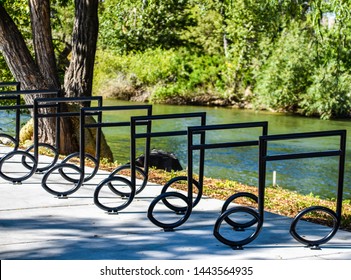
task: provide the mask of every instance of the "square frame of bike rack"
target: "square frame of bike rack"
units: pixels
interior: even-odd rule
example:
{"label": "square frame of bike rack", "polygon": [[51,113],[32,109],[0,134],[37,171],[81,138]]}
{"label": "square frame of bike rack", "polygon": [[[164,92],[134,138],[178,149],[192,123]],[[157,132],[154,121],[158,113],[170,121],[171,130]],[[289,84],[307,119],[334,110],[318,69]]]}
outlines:
{"label": "square frame of bike rack", "polygon": [[[224,148],[230,148],[250,146],[258,146],[259,143],[258,140],[234,141],[230,142],[212,143],[206,143],[194,144],[194,135],[209,132],[207,131],[226,130],[234,129],[257,128],[262,128],[262,135],[267,135],[268,131],[268,122],[264,121],[260,122],[233,123],[225,124],[217,124],[202,126],[198,126],[188,127],[188,179],[188,188],[189,192],[187,196],[192,197],[192,187],[191,180],[193,177],[193,151],[200,150],[204,150]],[[204,166],[205,158],[200,162],[200,166]],[[199,181],[203,182],[203,178],[199,178]],[[203,174],[200,175],[203,177]]]}
{"label": "square frame of bike rack", "polygon": [[[81,122],[80,129],[80,155],[83,156],[85,152],[85,129],[90,128],[98,128],[97,150],[96,157],[98,160],[100,157],[101,132],[101,128],[112,127],[124,127],[131,126],[131,121],[109,122],[103,122],[102,117],[102,113],[107,111],[112,112],[110,111],[117,112],[127,111],[142,110],[146,110],[148,116],[152,116],[152,105],[119,105],[115,106],[93,107],[81,108],[81,114],[80,118]],[[100,116],[97,122],[88,124],[84,121],[87,115],[98,115]],[[85,165],[83,161],[81,168]]]}
{"label": "square frame of bike rack", "polygon": [[[136,159],[136,139],[143,139],[141,138],[150,139],[145,147],[145,155],[149,155],[150,153],[150,143],[152,138],[164,137],[179,136],[187,136],[187,128],[183,130],[169,131],[162,131],[152,132],[152,122],[159,120],[166,120],[190,118],[200,118],[201,125],[206,125],[206,112],[194,112],[192,113],[187,113],[167,114],[147,116],[139,116],[131,117],[131,152],[130,156],[131,160],[131,180],[134,185],[136,181],[135,171],[136,169],[135,157]],[[140,125],[145,125],[150,123],[150,131],[139,133],[136,131],[136,127]],[[147,156],[146,156],[145,165],[147,169],[148,167]]]}

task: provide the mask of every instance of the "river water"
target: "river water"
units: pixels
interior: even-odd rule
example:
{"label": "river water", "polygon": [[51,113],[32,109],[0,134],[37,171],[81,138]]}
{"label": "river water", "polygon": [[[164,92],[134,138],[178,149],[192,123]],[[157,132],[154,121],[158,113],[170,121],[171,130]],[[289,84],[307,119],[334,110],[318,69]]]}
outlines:
{"label": "river water", "polygon": [[[344,199],[351,199],[351,152],[351,120],[323,120],[275,113],[247,110],[198,106],[160,105],[153,105],[153,114],[185,113],[194,112],[206,112],[206,124],[217,124],[268,121],[268,133],[273,134],[306,132],[344,129],[348,129],[347,155],[344,190]],[[272,185],[273,172],[275,170],[277,183],[281,187],[304,194],[313,194],[325,198],[334,198],[337,190],[338,157],[318,158],[267,162],[267,185]],[[237,148],[206,150],[205,167],[205,176],[214,178],[229,179],[256,186],[258,185],[258,147],[243,147]],[[280,141],[268,147],[268,153],[303,152],[339,149],[337,138],[328,137],[302,141]],[[127,128],[104,128],[104,133],[116,160],[120,163],[129,163],[130,132]],[[179,159],[184,169],[187,167],[187,147],[186,136],[152,138],[151,147],[174,153]],[[261,132],[257,129],[242,129],[240,130],[224,130],[206,135],[208,143],[224,142],[240,140],[256,140]],[[199,125],[198,119],[180,119],[171,121],[155,123],[155,131],[170,131],[184,129],[188,126]],[[13,124],[9,113],[0,111],[0,134],[12,130]],[[139,114],[135,112],[120,114],[110,112],[104,114],[104,121],[121,121],[130,119],[131,114]],[[138,104],[113,100],[104,100],[104,105],[115,105]],[[137,141],[137,153],[142,155],[144,144]],[[194,163],[195,173],[197,170],[197,156],[195,152],[194,157]]]}

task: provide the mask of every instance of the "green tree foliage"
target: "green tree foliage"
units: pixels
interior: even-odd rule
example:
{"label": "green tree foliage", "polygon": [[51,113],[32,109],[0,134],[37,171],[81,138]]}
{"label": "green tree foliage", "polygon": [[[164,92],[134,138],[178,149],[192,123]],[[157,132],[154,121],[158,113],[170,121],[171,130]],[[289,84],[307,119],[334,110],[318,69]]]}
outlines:
{"label": "green tree foliage", "polygon": [[276,33],[277,11],[276,4],[273,4],[269,1],[263,1],[260,3],[254,0],[238,0],[236,1],[226,1],[225,8],[225,15],[226,35],[228,42],[228,52],[235,69],[233,77],[233,85],[236,89],[242,82],[244,87],[252,83],[252,78],[251,76],[254,65],[254,58],[258,58],[258,60],[264,59],[263,52],[260,44],[266,40],[272,41]]}
{"label": "green tree foliage", "polygon": [[3,1],[4,8],[8,11],[9,14],[13,16],[13,19],[16,24],[19,28],[22,34],[25,38],[31,38],[31,33],[30,14],[29,10],[28,1],[26,0],[19,0],[17,1]]}
{"label": "green tree foliage", "polygon": [[257,105],[276,110],[280,110],[293,112],[297,112],[300,107],[300,102],[311,84],[311,76],[314,71],[313,66],[314,57],[310,51],[311,50],[310,35],[308,30],[303,28],[299,22],[291,22],[281,33],[279,38],[274,45],[272,53],[261,68],[257,76],[255,91],[257,97],[255,101]]}
{"label": "green tree foliage", "polygon": [[305,115],[319,116],[324,119],[328,119],[334,117],[349,117],[351,108],[351,76],[349,71],[342,73],[338,73],[338,66],[333,61],[319,68],[317,68],[312,77],[312,84],[308,89],[301,103],[301,107]]}
{"label": "green tree foliage", "polygon": [[350,57],[351,39],[351,35],[349,31],[351,27],[351,16],[350,12],[351,4],[349,1],[320,1],[315,1],[311,7],[310,21],[315,31],[315,35],[313,38],[315,46],[314,51],[315,51],[316,59],[314,64],[315,70],[311,76],[312,80],[312,84],[306,91],[306,96],[303,101],[302,106],[303,112],[308,115],[315,115],[325,119],[333,117],[349,117],[351,109],[351,62]]}
{"label": "green tree foliage", "polygon": [[125,55],[117,55],[110,51],[100,51],[97,58],[99,62],[96,66],[95,84],[94,91],[99,94],[105,94],[109,91],[108,95],[123,98],[129,97],[143,89],[151,92],[150,100],[157,102],[163,102],[175,98],[182,103],[186,103],[200,91],[223,96],[226,82],[226,77],[222,74],[225,67],[224,59],[220,56],[215,56],[190,54],[187,49],[183,48],[175,50],[164,50],[159,48],[155,49],[149,49],[141,53]]}
{"label": "green tree foliage", "polygon": [[144,0],[140,1],[120,0],[105,0],[102,4],[100,31],[100,38],[101,46],[106,46],[115,49],[122,53],[128,53],[134,51],[143,51],[149,48],[155,48],[160,47],[167,49],[186,45],[184,41],[181,37],[183,30],[190,26],[196,24],[190,16],[188,0]]}
{"label": "green tree foliage", "polygon": [[256,102],[268,108],[293,112],[297,112],[307,115],[319,116],[325,119],[333,117],[345,117],[350,116],[351,108],[350,99],[351,95],[350,72],[350,51],[351,44],[349,31],[351,20],[348,4],[344,1],[313,1],[308,9],[302,9],[303,16],[299,16],[286,22],[285,27],[271,50],[271,54],[259,71],[257,77],[255,91],[257,97]]}
{"label": "green tree foliage", "polygon": [[[28,5],[27,0],[7,1],[4,0],[0,2],[8,11],[12,15],[14,20],[19,27],[21,32],[25,38],[31,38],[30,21],[29,9]],[[0,81],[12,81],[13,77],[1,53],[0,54]]]}
{"label": "green tree foliage", "polygon": [[223,5],[220,1],[207,0],[203,1],[198,1],[194,0],[196,1],[192,1],[192,7],[190,10],[191,14],[191,18],[193,18],[197,25],[190,26],[183,32],[182,37],[191,45],[191,49],[195,52],[200,54],[211,55],[220,55],[224,54],[223,36],[224,36],[224,21],[222,13],[221,13]]}

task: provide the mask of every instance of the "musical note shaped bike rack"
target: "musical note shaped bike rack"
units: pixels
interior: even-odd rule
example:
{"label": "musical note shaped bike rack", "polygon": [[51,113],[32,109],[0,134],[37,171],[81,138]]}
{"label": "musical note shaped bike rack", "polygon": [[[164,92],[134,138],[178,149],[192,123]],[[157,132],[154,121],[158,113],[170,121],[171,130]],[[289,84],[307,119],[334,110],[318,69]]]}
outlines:
{"label": "musical note shaped bike rack", "polygon": [[[121,171],[130,169],[130,164],[126,164],[118,167],[110,173],[108,177],[101,181],[97,186],[94,192],[94,202],[96,206],[110,214],[116,214],[128,206],[134,198],[135,194],[139,193],[146,187],[148,176],[139,166],[136,170],[143,179],[141,185],[136,190],[136,186],[132,184],[130,180],[124,176],[120,175]],[[152,115],[152,105],[127,105],[123,106],[109,106],[101,107],[81,108],[81,115],[80,134],[81,140],[80,147],[81,159],[85,149],[85,130],[94,128],[100,131],[98,135],[96,159],[99,163],[100,155],[100,148],[101,129],[108,127],[130,127],[130,117],[128,121],[123,121],[122,116],[126,117],[130,113],[149,116]],[[103,112],[114,112],[115,114],[114,119],[118,113],[121,117],[121,121],[116,122],[104,121],[102,117]],[[95,123],[86,123],[86,116],[98,114],[100,119]],[[83,169],[84,165],[84,161],[81,161],[80,169]],[[127,186],[127,191],[125,190]]]}
{"label": "musical note shaped bike rack", "polygon": [[[159,129],[155,129],[155,123],[159,124],[163,121],[167,122],[182,119],[180,126],[187,123],[192,123],[196,122],[202,125],[206,124],[206,112],[197,112],[193,113],[167,114],[145,117],[139,116],[131,118],[131,181],[134,186],[136,183],[136,164],[134,160],[136,156],[136,139],[150,139],[164,137],[187,136],[187,125],[182,129],[171,131],[163,126],[161,132]],[[188,218],[191,212],[191,209],[197,204],[200,199],[202,194],[202,190],[200,186],[197,182],[193,182],[198,188],[198,193],[197,197],[194,201],[190,201],[186,196],[179,192],[170,192],[166,194],[162,194],[158,196],[153,200],[148,209],[148,217],[151,222],[158,226],[162,227],[166,230],[171,229],[183,220]],[[182,209],[185,211],[174,211],[170,207],[169,209],[181,215],[184,215],[178,221],[170,223],[165,223],[157,219],[154,214],[155,207],[161,200],[167,208],[170,204],[167,200],[175,198],[183,204]],[[145,122],[150,124],[149,131],[141,132],[136,129],[140,124],[145,124]],[[145,155],[149,155],[150,153],[150,142],[147,142],[145,146]],[[149,165],[147,156],[145,158],[145,167],[148,168]],[[181,177],[174,180],[185,180]],[[144,173],[149,173],[147,168]]]}
{"label": "musical note shaped bike rack", "polygon": [[[215,237],[221,242],[235,249],[240,248],[244,245],[248,244],[257,238],[262,228],[264,220],[264,205],[266,181],[266,168],[267,162],[274,161],[312,158],[323,157],[339,157],[338,168],[338,179],[337,190],[336,211],[323,206],[312,206],[305,209],[296,215],[291,224],[290,229],[290,233],[297,241],[314,249],[319,248],[319,245],[326,243],[335,235],[340,225],[341,219],[345,162],[346,142],[346,130],[336,130],[334,131],[308,132],[276,135],[268,135],[259,137],[259,162],[258,211],[254,211],[253,209],[243,206],[234,207],[223,212],[216,222],[214,230]],[[339,137],[339,148],[334,150],[305,152],[295,153],[276,154],[268,155],[268,142],[316,138],[323,137]],[[250,238],[243,239],[238,241],[223,237],[219,232],[222,222],[232,214],[241,211],[246,211],[254,217],[257,221],[257,225],[256,229]],[[323,212],[333,220],[333,225],[330,231],[324,237],[317,239],[308,239],[297,231],[297,226],[300,221],[311,212]]]}
{"label": "musical note shaped bike rack", "polygon": [[[50,96],[57,97],[60,91],[54,90],[18,90],[14,91],[6,91],[0,92],[0,100],[11,100],[15,102],[15,104],[1,106],[0,110],[15,110],[15,137],[7,134],[0,134],[0,137],[6,138],[12,142],[14,147],[12,151],[8,153],[0,159],[0,175],[2,178],[15,184],[19,184],[23,181],[28,179],[36,172],[38,172],[40,162],[38,157],[31,153],[32,148],[30,147],[25,150],[18,150],[20,129],[21,125],[21,110],[29,110],[33,108],[33,104],[21,104],[21,96],[27,95],[42,96]],[[18,167],[17,170],[21,171],[14,171],[12,168],[10,171],[6,171],[6,164],[12,162],[22,164],[23,168]],[[18,174],[25,174],[19,177]]]}
{"label": "musical note shaped bike rack", "polygon": [[[55,158],[58,157],[58,153],[60,149],[61,122],[65,118],[80,117],[80,110],[83,105],[88,103],[95,102],[101,107],[103,98],[100,96],[95,96],[91,97],[70,97],[48,98],[38,98],[34,100],[34,155],[37,159],[39,155],[39,147],[44,146],[51,149],[55,154]],[[46,166],[40,171],[46,171],[42,179],[41,186],[48,192],[55,195],[60,198],[64,198],[78,190],[84,182],[91,179],[96,174],[98,167],[98,165],[94,157],[89,154],[81,155],[78,151],[69,155],[58,164],[56,159],[50,166]],[[39,120],[44,118],[56,118],[55,146],[44,143],[39,143]],[[80,156],[89,158],[95,166],[91,174],[85,177],[84,168],[82,169],[78,166],[68,161],[75,157],[80,157]],[[72,110],[68,110],[68,108],[63,108],[69,105],[76,106],[80,109]],[[63,180],[57,178],[57,174],[60,174]],[[54,175],[52,180],[49,178]]]}
{"label": "musical note shaped bike rack", "polygon": [[[169,231],[185,223],[189,217],[192,209],[199,201],[202,195],[205,160],[205,151],[211,149],[251,146],[258,146],[258,141],[236,141],[226,142],[206,143],[209,136],[205,134],[211,132],[219,133],[224,130],[235,129],[260,128],[262,135],[267,134],[268,124],[267,122],[252,122],[250,123],[239,123],[212,125],[188,126],[187,137],[188,137],[187,146],[188,172],[186,177],[176,177],[167,182],[163,188],[160,196],[156,199],[154,203],[163,199],[164,204],[170,209],[177,213],[185,213],[184,218],[175,223],[171,224],[154,221],[155,224]],[[165,198],[169,196],[173,196],[173,192],[167,192],[167,189],[173,184],[181,181],[187,181],[187,194],[188,204],[191,205],[191,201],[193,201],[193,196],[194,190],[193,185],[195,185],[200,191],[194,202],[192,207],[179,207],[168,202]],[[194,168],[194,152],[199,150],[199,174],[198,182],[195,180],[193,172]],[[236,194],[236,197],[232,197],[231,201],[238,197],[246,196],[247,197],[252,197],[251,194],[244,193]],[[194,144],[195,136],[199,136],[198,144]]]}

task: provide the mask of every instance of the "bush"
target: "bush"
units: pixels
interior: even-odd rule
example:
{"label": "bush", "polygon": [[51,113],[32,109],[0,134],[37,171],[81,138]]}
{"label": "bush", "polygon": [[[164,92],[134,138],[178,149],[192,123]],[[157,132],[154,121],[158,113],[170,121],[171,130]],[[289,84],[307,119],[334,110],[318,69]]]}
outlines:
{"label": "bush", "polygon": [[124,55],[120,56],[112,52],[98,52],[95,71],[94,86],[94,93],[109,96],[118,88],[125,91],[132,89],[142,91],[148,90],[152,93],[150,99],[154,102],[161,102],[175,96],[189,96],[201,93],[225,92],[227,80],[225,73],[226,70],[224,60],[221,56],[201,55],[192,54],[184,49],[175,50],[167,50],[156,49],[152,50],[148,50],[142,53],[136,53],[128,56]]}
{"label": "bush", "polygon": [[143,53],[139,53],[131,55],[119,55],[111,51],[98,51],[95,68],[94,87],[94,93],[105,96],[111,96],[110,91],[117,87],[130,87],[136,89],[142,87],[146,88],[151,85],[154,85],[165,79],[171,79],[173,71],[172,66],[172,60],[174,56],[172,51],[161,51],[159,48],[154,50],[149,50]]}
{"label": "bush", "polygon": [[303,95],[311,83],[311,76],[313,72],[313,50],[309,42],[309,36],[307,36],[307,31],[301,32],[301,28],[295,23],[295,27],[291,27],[282,33],[271,55],[263,66],[259,72],[254,92],[256,96],[256,106],[271,108],[275,110],[291,111],[295,112],[298,111]]}
{"label": "bush", "polygon": [[342,73],[338,73],[336,62],[331,62],[324,66],[320,67],[313,76],[312,85],[308,88],[307,93],[304,99],[301,103],[303,113],[309,116],[319,116],[323,119],[329,119],[333,117],[349,117],[351,110],[351,76],[348,72]]}

